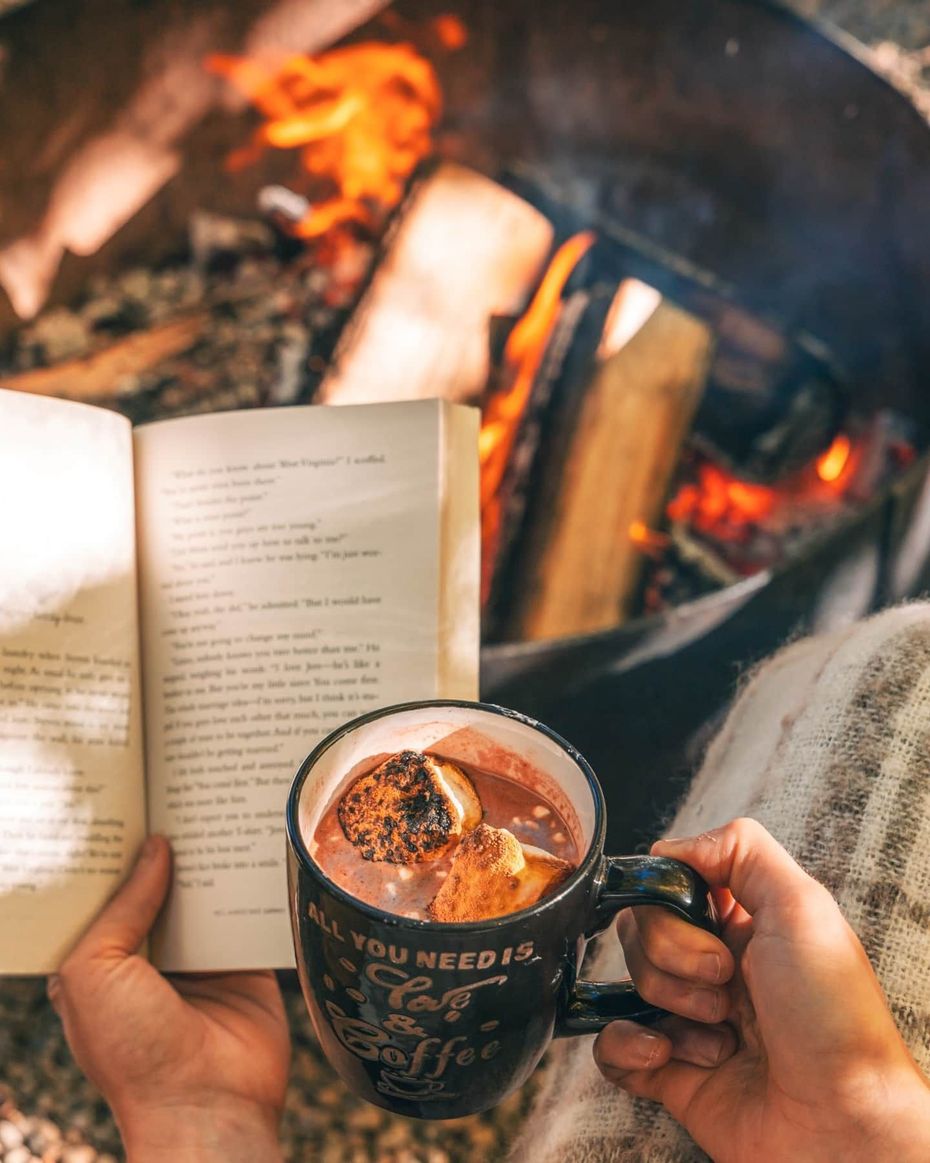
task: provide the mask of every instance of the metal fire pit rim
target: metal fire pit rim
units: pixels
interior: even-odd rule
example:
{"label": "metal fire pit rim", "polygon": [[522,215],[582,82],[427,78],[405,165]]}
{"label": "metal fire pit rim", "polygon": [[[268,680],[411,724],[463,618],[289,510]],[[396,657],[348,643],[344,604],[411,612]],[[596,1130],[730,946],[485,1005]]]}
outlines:
{"label": "metal fire pit rim", "polygon": [[[836,521],[781,564],[659,613],[639,616],[611,628],[587,634],[527,642],[510,641],[481,645],[482,693],[519,681],[522,675],[566,663],[565,682],[576,681],[582,672],[590,676],[600,673],[622,674],[644,663],[669,654],[724,623],[758,595],[785,580],[817,554],[827,552],[831,545],[854,541],[854,535],[874,521],[883,524],[883,550],[876,582],[867,611],[872,613],[888,601],[887,580],[895,547],[886,545],[893,525],[896,511],[930,477],[930,447],[883,486],[873,497]],[[685,632],[670,645],[667,634],[671,628]]]}
{"label": "metal fire pit rim", "polygon": [[859,65],[884,88],[900,97],[925,131],[930,131],[930,120],[923,114],[907,91],[899,86],[879,65],[876,52],[867,44],[822,16],[806,16],[779,0],[739,0],[745,7],[764,8],[794,24],[811,31]]}

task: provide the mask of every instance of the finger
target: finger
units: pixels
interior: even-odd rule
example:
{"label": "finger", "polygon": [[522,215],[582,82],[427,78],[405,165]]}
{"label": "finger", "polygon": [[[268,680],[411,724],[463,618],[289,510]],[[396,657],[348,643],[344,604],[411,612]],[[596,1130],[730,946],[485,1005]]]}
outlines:
{"label": "finger", "polygon": [[809,876],[763,826],[755,820],[742,818],[692,838],[662,840],[653,845],[651,853],[681,860],[695,868],[712,887],[727,887],[740,905],[751,915],[765,909],[785,915],[825,894],[826,890]]}
{"label": "finger", "polygon": [[735,966],[730,950],[719,938],[687,922],[662,908],[648,906],[631,909],[633,923],[650,962],[659,969],[678,977],[715,985],[724,983],[732,977]]}
{"label": "finger", "polygon": [[99,914],[81,938],[71,955],[72,960],[87,957],[128,956],[136,952],[151,928],[166,896],[170,877],[170,847],[164,836],[151,836],[146,841],[129,877]]}
{"label": "finger", "polygon": [[[672,1057],[676,1039],[655,1028],[647,1032],[654,1037],[662,1036],[662,1049],[654,1049],[644,1040],[642,1028],[630,1022],[613,1022],[597,1036],[594,1048],[595,1061],[601,1073],[607,1080],[635,1097],[647,1098],[662,1104],[677,1121],[682,1122],[699,1091],[713,1074],[715,1067],[692,1061],[703,1053],[709,1058],[716,1048],[710,1041],[718,1032],[717,1028],[706,1027],[688,1036],[683,1030],[673,1031],[679,1038],[679,1049],[684,1058]],[[718,1063],[729,1057],[727,1044],[721,1041],[721,1053]],[[702,1043],[700,1034],[709,1040]]]}
{"label": "finger", "polygon": [[727,1023],[708,1025],[693,1022],[679,1017],[673,1016],[660,1021],[659,1028],[671,1042],[671,1059],[707,1068],[716,1067],[733,1055],[739,1046],[735,1030]]}
{"label": "finger", "polygon": [[631,1021],[616,1021],[611,1023],[598,1034],[594,1044],[594,1055],[597,1066],[609,1081],[619,1082],[619,1076],[628,1072],[661,1067],[670,1059],[672,1048],[671,1040],[659,1030],[643,1026]]}
{"label": "finger", "polygon": [[640,996],[650,1004],[688,1018],[707,1023],[716,1023],[726,1019],[728,1008],[728,994],[724,987],[712,986],[681,978],[660,969],[652,963],[640,938],[624,941],[624,951],[627,967]]}
{"label": "finger", "polygon": [[737,1046],[736,1035],[728,1025],[709,1026],[697,1025],[680,1018],[667,1018],[650,1032],[662,1035],[661,1049],[648,1058],[649,1043],[641,1036],[643,1028],[631,1022],[614,1022],[602,1031],[595,1043],[594,1052],[597,1066],[612,1082],[619,1083],[621,1075],[632,1071],[660,1068],[672,1059],[706,1068],[718,1066],[735,1053]]}
{"label": "finger", "polygon": [[713,1075],[713,1069],[672,1058],[658,1069],[617,1070],[608,1066],[600,1067],[605,1078],[634,1097],[646,1098],[663,1105],[676,1121],[683,1123],[696,1097],[701,1089]]}

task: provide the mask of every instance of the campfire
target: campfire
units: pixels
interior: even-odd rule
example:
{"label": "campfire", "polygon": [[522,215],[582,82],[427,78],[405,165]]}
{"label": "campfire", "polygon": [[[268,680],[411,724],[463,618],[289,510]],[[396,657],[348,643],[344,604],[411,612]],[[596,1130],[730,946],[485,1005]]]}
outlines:
{"label": "campfire", "polygon": [[227,78],[266,116],[251,144],[231,154],[226,164],[233,173],[257,160],[266,148],[299,149],[303,174],[324,190],[289,227],[297,237],[316,240],[352,223],[376,231],[386,215],[400,200],[412,170],[431,151],[432,130],[442,111],[439,81],[430,63],[409,44],[362,44],[332,50],[315,58],[295,54],[279,65],[242,58],[210,56],[205,63],[209,70]]}
{"label": "campfire", "polygon": [[[390,10],[344,40],[311,53],[272,46],[255,33],[253,52],[197,51],[198,85],[213,85],[213,118],[238,132],[213,173],[216,185],[251,183],[253,213],[230,215],[206,200],[189,217],[186,255],[93,278],[67,306],[35,311],[54,282],[53,265],[82,229],[71,223],[50,250],[25,233],[0,249],[0,281],[23,318],[0,353],[3,386],[108,402],[138,420],[208,409],[307,402],[331,405],[436,396],[481,407],[482,596],[486,641],[536,641],[595,634],[643,617],[659,615],[765,572],[778,571],[888,488],[918,455],[919,430],[900,407],[858,406],[841,364],[827,344],[743,298],[738,287],[654,244],[636,222],[610,225],[531,166],[476,166],[461,147],[463,114],[448,124],[443,75],[473,34],[459,14],[444,11],[417,22]],[[100,231],[117,232],[126,214],[118,212]],[[145,163],[152,182],[169,180],[156,165]]]}

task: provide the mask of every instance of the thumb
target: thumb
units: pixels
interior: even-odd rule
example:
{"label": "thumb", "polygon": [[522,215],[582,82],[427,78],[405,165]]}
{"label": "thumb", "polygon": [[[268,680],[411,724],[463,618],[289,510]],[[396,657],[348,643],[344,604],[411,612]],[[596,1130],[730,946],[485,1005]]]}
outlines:
{"label": "thumb", "polygon": [[792,912],[827,895],[825,889],[799,866],[789,854],[759,822],[749,818],[741,818],[692,838],[660,840],[651,848],[652,854],[676,858],[692,866],[712,887],[728,889],[740,906],[753,916],[758,913],[781,914]]}
{"label": "thumb", "polygon": [[165,837],[155,834],[146,840],[131,874],[81,937],[72,954],[74,958],[118,956],[127,957],[137,951],[151,928],[165,899],[170,880],[171,858],[169,843]]}

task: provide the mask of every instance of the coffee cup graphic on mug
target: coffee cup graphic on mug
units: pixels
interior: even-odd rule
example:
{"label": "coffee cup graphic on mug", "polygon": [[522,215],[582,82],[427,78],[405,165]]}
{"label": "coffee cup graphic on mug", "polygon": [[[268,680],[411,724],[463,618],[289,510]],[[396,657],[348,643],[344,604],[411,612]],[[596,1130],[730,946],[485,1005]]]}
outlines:
{"label": "coffee cup graphic on mug", "polygon": [[[352,1090],[373,1103],[400,1114],[424,1118],[454,1118],[493,1107],[529,1077],[553,1037],[595,1032],[617,1017],[651,1023],[662,1013],[639,998],[631,982],[597,983],[577,977],[586,944],[625,906],[663,905],[694,924],[713,929],[716,921],[706,884],[687,864],[655,856],[604,856],[605,802],[598,781],[582,755],[547,727],[523,715],[490,704],[432,700],[379,709],[350,722],[328,736],[310,753],[297,772],[287,803],[289,900],[298,974],[314,1028],[329,1061]],[[427,753],[529,790],[542,819],[550,808],[560,830],[568,830],[577,857],[574,870],[551,891],[529,907],[489,919],[446,924],[412,912],[397,886],[403,878],[378,875],[366,891],[349,892],[335,869],[327,870],[327,847],[314,842],[334,802],[355,779],[390,756],[406,751]]]}

